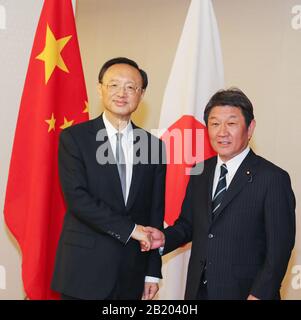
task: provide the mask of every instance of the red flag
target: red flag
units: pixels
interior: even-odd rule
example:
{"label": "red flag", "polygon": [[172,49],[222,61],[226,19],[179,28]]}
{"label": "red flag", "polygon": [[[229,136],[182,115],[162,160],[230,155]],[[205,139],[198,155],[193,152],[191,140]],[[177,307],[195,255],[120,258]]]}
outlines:
{"label": "red flag", "polygon": [[62,226],[65,207],[58,177],[58,138],[62,129],[88,119],[88,108],[87,97],[71,0],[45,0],[36,33],[30,59],[20,107],[11,159],[4,210],[6,224],[17,240],[22,252],[22,276],[25,291],[29,299],[54,299],[59,297],[50,288],[56,250],[57,245]]}

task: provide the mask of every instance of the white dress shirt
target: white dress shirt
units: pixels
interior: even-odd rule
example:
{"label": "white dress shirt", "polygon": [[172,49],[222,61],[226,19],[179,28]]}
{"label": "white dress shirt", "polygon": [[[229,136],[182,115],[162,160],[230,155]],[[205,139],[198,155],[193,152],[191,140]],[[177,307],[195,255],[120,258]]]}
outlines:
{"label": "white dress shirt", "polygon": [[222,161],[218,154],[213,183],[212,193],[212,197],[213,199],[214,195],[219,179],[220,173],[220,166],[224,163],[226,164],[228,172],[226,175],[226,180],[227,190],[237,170],[249,152],[250,150],[249,146],[247,146],[242,152],[226,162]]}
{"label": "white dress shirt", "polygon": [[[121,143],[125,157],[126,167],[126,203],[128,198],[132,178],[133,166],[133,140],[134,142],[133,133],[133,128],[130,120],[126,127],[119,132],[123,134],[122,135]],[[108,136],[115,159],[116,159],[116,147],[117,139],[116,134],[118,131],[109,121],[106,116],[104,111],[103,116],[104,125],[107,131]],[[159,278],[147,276],[145,278],[145,282],[150,282],[157,283],[159,282]],[[133,232],[135,231],[136,225],[135,226],[128,240],[129,240]]]}
{"label": "white dress shirt", "polygon": [[[129,121],[126,127],[120,131],[122,135],[121,143],[125,158],[126,168],[126,197],[125,201],[127,201],[129,193],[132,178],[133,164],[133,128],[131,122]],[[103,112],[103,118],[104,124],[106,128],[108,136],[115,159],[116,159],[116,148],[117,138],[116,134],[118,131],[109,121]]]}

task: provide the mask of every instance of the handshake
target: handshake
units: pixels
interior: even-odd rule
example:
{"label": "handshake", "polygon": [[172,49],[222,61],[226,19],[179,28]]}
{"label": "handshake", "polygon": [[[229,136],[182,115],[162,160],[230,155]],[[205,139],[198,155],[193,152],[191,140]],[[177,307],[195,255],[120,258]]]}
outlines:
{"label": "handshake", "polygon": [[145,227],[141,225],[136,225],[136,227],[134,231],[131,236],[134,239],[140,242],[141,251],[148,251],[152,249],[156,249],[165,245],[165,237],[164,233],[157,229],[152,227]]}

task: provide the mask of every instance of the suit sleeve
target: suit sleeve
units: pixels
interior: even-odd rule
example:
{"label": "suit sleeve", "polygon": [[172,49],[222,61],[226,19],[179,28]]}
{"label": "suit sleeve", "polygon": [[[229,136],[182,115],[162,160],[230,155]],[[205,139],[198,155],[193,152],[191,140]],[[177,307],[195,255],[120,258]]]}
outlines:
{"label": "suit sleeve", "polygon": [[186,191],[185,197],[182,205],[181,212],[178,218],[175,222],[173,226],[171,226],[164,230],[166,240],[163,254],[166,254],[191,241],[192,239],[192,204],[193,182],[194,176],[191,176]]}
{"label": "suit sleeve", "polygon": [[[161,163],[156,165],[153,187],[150,226],[154,227],[161,230],[163,229],[163,225],[165,208],[165,187],[166,171],[165,150],[164,145],[160,140],[160,145],[163,149],[163,153],[160,155]],[[161,270],[162,262],[158,250],[152,250],[150,251],[148,267],[146,275],[159,278],[162,278]]]}
{"label": "suit sleeve", "polygon": [[59,174],[62,188],[65,200],[68,207],[68,211],[83,223],[96,231],[96,232],[108,234],[125,244],[134,228],[135,224],[126,216],[121,213],[123,212],[116,212],[111,209],[110,206],[100,199],[97,199],[89,193],[87,179],[87,175],[84,162],[80,151],[70,131],[68,130],[63,130],[60,136],[59,149]]}
{"label": "suit sleeve", "polygon": [[279,290],[286,271],[295,240],[295,198],[292,190],[289,175],[283,171],[272,176],[266,195],[264,205],[264,213],[266,237],[266,255],[263,267],[256,278],[251,290],[251,294],[261,299],[273,299]]}
{"label": "suit sleeve", "polygon": [[[150,225],[161,230],[163,229],[164,212],[165,194],[165,181],[166,169],[165,165],[158,165],[156,169],[153,188],[153,197],[152,204]],[[158,250],[151,250],[150,254],[149,259],[147,274],[149,276],[160,278],[162,278],[161,269],[162,262]]]}

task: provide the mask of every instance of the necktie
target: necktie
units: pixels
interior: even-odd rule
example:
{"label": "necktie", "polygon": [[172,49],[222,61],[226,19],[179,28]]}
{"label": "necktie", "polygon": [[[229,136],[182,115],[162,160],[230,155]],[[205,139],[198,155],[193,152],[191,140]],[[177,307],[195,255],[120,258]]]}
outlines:
{"label": "necktie", "polygon": [[227,188],[226,181],[226,175],[228,172],[226,164],[222,164],[220,168],[221,169],[220,174],[219,180],[215,191],[214,196],[212,200],[212,210],[213,218],[216,211],[220,206],[223,198],[225,194]]}
{"label": "necktie", "polygon": [[126,204],[126,167],[125,158],[121,142],[122,136],[122,134],[120,133],[116,133],[116,161],[120,178],[122,190],[124,201]]}

